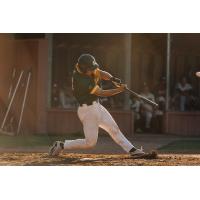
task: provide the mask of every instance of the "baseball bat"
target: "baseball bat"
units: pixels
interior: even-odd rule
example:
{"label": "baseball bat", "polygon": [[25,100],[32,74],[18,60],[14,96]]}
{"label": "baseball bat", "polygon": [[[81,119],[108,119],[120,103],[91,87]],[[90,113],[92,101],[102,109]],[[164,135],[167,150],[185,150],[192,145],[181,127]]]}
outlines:
{"label": "baseball bat", "polygon": [[[142,100],[147,103],[153,106],[158,107],[158,104],[156,102],[152,101],[141,95],[140,95],[137,93],[133,91],[127,87],[126,86],[126,91],[130,92],[132,94],[137,98]],[[112,81],[115,86],[118,87],[122,84],[117,83],[113,81]]]}
{"label": "baseball bat", "polygon": [[141,95],[140,95],[135,92],[131,90],[127,87],[126,86],[126,90],[130,92],[132,94],[137,98],[142,100],[147,103],[153,106],[158,107],[158,104],[153,101],[150,100]]}

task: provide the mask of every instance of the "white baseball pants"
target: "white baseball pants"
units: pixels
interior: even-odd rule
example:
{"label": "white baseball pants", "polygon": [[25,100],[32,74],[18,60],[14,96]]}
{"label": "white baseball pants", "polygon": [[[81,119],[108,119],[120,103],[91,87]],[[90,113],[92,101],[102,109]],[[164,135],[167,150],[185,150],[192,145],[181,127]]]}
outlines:
{"label": "white baseball pants", "polygon": [[99,127],[100,127],[109,133],[109,134],[115,142],[119,145],[127,152],[128,152],[134,147],[125,137],[120,130],[118,126],[110,114],[100,103],[94,102],[91,106],[84,105],[78,108],[78,115],[83,125],[84,135],[85,135],[85,139],[68,140],[65,140],[64,147],[64,149],[68,150],[77,149],[88,149],[93,147],[96,145],[98,137],[98,131]]}

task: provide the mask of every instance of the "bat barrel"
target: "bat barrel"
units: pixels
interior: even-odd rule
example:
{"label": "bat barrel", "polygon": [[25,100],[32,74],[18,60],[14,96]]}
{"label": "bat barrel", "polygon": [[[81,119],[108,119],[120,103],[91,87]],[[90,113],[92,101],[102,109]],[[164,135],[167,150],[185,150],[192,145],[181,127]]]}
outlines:
{"label": "bat barrel", "polygon": [[[146,98],[131,90],[127,87],[126,88],[127,92],[128,91],[136,97],[152,105],[156,107],[158,107],[158,104]],[[118,86],[119,88],[120,84],[116,83],[117,82],[112,81],[117,88]]]}
{"label": "bat barrel", "polygon": [[128,91],[136,97],[146,102],[147,103],[148,103],[156,107],[158,107],[158,104],[153,101],[150,100],[140,95],[133,91],[128,88],[125,89]]}

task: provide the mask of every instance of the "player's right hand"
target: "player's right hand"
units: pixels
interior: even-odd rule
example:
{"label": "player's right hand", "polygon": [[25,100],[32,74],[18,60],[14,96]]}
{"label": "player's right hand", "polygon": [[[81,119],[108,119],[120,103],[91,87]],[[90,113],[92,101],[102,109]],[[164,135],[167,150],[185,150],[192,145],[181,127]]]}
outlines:
{"label": "player's right hand", "polygon": [[126,90],[127,86],[127,84],[121,84],[119,88],[120,91],[122,92]]}

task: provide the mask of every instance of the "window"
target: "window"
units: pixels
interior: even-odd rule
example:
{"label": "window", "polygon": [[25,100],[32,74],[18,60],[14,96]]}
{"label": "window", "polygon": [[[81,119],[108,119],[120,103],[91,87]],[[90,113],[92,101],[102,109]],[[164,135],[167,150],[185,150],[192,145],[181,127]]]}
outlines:
{"label": "window", "polygon": [[[51,107],[55,108],[70,109],[77,107],[77,103],[72,93],[71,86],[71,79],[74,67],[76,63],[79,56],[83,53],[89,53],[95,56],[96,59],[101,68],[112,73],[112,74],[117,75],[122,78],[124,78],[120,76],[123,75],[123,68],[120,66],[123,66],[123,39],[122,34],[53,34],[52,43],[52,66],[51,81]],[[117,99],[121,101],[121,97]]]}

